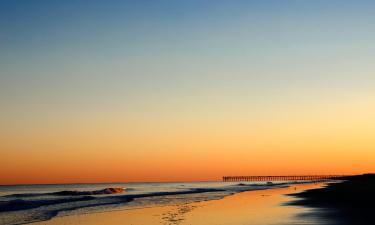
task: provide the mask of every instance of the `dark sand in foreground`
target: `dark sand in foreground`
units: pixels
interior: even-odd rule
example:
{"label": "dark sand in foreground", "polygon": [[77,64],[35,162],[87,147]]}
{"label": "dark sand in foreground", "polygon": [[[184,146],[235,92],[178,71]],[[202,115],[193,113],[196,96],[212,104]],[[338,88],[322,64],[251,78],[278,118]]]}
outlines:
{"label": "dark sand in foreground", "polygon": [[368,174],[366,175],[354,176],[345,178],[344,182],[329,184],[326,188],[318,189],[314,189],[292,195],[301,199],[290,204],[295,205],[312,207],[320,210],[318,212],[302,214],[305,217],[319,217],[329,224],[350,225],[375,225],[375,174]]}

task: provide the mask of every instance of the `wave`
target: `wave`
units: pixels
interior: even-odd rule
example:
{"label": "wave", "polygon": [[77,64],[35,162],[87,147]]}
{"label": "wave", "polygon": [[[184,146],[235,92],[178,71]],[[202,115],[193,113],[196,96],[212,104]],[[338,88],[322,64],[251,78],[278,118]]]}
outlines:
{"label": "wave", "polygon": [[87,191],[76,191],[68,190],[55,192],[41,193],[29,193],[15,194],[3,196],[4,197],[32,197],[51,196],[73,196],[92,195],[98,195],[117,194],[124,192],[124,188],[118,188],[109,187],[111,188],[99,189],[101,190]]}

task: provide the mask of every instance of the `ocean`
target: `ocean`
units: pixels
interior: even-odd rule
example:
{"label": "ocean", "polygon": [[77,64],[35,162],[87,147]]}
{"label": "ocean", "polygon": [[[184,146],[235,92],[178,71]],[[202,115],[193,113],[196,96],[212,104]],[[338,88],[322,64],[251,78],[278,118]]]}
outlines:
{"label": "ocean", "polygon": [[[261,182],[187,182],[165,183],[117,183],[95,184],[70,184],[48,185],[28,185],[0,186],[0,224],[15,225],[47,220],[57,216],[61,216],[92,213],[97,212],[132,209],[166,205],[172,205],[211,200],[220,199],[226,196],[245,191],[266,189],[283,187],[296,182],[296,180],[291,182],[275,182],[271,183]],[[116,194],[104,194],[96,191],[111,187],[123,188],[124,192]]]}

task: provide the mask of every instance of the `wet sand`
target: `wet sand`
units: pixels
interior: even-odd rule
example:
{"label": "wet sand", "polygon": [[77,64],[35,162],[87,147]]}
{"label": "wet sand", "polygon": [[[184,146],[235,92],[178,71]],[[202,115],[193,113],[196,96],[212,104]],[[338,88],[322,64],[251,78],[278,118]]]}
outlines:
{"label": "wet sand", "polygon": [[226,225],[247,224],[266,225],[307,224],[323,224],[315,218],[310,217],[307,219],[297,216],[306,213],[313,213],[311,209],[299,206],[285,204],[293,199],[289,194],[315,188],[319,188],[322,184],[300,184],[284,188],[244,192],[229,196],[222,199],[209,201],[178,205],[147,208],[96,213],[80,215],[64,216],[54,218],[48,221],[33,223],[33,225],[65,225],[69,224],[92,225],[122,225],[126,224],[137,225],[153,225],[157,224],[170,225]]}

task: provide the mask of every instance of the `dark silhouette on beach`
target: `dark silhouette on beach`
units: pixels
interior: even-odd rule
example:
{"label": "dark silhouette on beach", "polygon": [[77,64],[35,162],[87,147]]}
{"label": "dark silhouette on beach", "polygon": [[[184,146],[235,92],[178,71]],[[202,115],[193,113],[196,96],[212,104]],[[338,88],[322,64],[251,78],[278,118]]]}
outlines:
{"label": "dark silhouette on beach", "polygon": [[[319,209],[317,213],[312,213],[310,216],[321,217],[327,224],[354,225],[375,225],[375,174],[365,174],[363,175],[353,176],[341,178],[342,182],[328,184],[328,186],[324,188],[308,190],[304,192],[292,194],[300,199],[289,204],[298,205],[307,206]],[[303,215],[304,216],[308,216],[310,215]]]}

